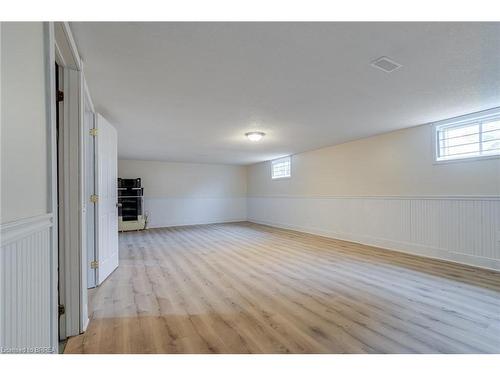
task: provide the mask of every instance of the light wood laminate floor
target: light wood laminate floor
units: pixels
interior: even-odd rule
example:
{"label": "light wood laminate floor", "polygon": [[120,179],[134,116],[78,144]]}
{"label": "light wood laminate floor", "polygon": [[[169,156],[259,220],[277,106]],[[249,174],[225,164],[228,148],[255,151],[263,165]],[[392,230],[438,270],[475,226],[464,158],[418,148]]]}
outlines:
{"label": "light wood laminate floor", "polygon": [[407,255],[377,248],[249,223],[232,223],[158,229],[120,234],[120,266],[101,286],[93,291],[91,301],[92,317],[86,334],[69,339],[65,353],[465,353],[500,352],[500,273]]}

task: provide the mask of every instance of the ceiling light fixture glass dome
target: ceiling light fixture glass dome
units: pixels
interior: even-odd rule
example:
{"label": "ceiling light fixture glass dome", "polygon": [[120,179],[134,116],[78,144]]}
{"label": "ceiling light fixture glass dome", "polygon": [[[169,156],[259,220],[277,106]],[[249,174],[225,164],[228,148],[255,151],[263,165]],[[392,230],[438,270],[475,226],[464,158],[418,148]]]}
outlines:
{"label": "ceiling light fixture glass dome", "polygon": [[256,142],[262,139],[263,136],[265,136],[265,134],[264,132],[252,131],[254,132],[249,132],[245,133],[245,136],[251,141]]}

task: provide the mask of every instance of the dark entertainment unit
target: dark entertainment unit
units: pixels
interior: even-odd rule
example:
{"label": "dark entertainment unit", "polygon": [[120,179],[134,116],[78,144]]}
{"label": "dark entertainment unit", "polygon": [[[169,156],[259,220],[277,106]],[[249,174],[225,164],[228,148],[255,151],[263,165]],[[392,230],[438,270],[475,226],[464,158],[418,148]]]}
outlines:
{"label": "dark entertainment unit", "polygon": [[119,230],[121,231],[145,229],[145,220],[143,210],[143,186],[142,188],[141,178],[128,179],[122,178],[118,178],[118,202]]}

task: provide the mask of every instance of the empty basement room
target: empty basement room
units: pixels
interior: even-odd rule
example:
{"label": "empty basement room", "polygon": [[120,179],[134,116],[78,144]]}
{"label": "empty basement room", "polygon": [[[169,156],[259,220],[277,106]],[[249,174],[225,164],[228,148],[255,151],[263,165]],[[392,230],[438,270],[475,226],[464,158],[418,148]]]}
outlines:
{"label": "empty basement room", "polygon": [[1,182],[0,345],[1,353],[139,354],[500,354],[500,22],[1,22],[2,177]]}

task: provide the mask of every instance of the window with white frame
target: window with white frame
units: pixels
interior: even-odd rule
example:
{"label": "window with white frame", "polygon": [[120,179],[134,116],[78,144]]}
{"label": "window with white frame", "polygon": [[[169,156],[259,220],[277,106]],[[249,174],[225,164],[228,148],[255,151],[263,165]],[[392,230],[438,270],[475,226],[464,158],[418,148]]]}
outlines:
{"label": "window with white frame", "polygon": [[272,179],[286,178],[291,176],[291,157],[282,157],[284,158],[277,159],[272,161],[271,164],[272,175]]}
{"label": "window with white frame", "polygon": [[436,161],[483,157],[500,155],[500,110],[494,111],[491,110],[473,115],[464,116],[455,121],[451,120],[438,123],[435,128],[436,134]]}

